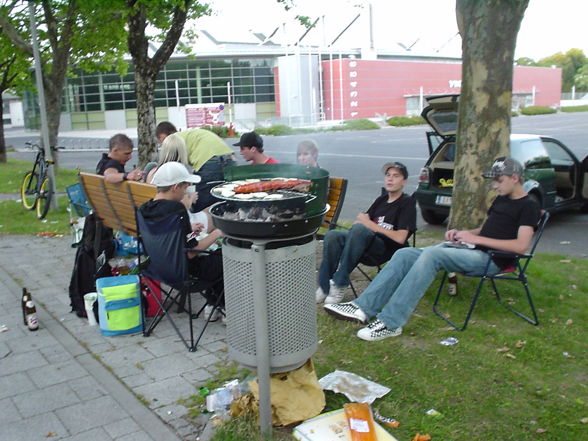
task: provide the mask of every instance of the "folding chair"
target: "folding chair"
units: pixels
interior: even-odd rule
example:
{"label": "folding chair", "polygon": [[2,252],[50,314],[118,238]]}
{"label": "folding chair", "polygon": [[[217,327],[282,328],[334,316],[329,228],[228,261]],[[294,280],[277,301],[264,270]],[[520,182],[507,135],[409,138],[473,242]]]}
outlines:
{"label": "folding chair", "polygon": [[[148,325],[144,317],[145,329],[143,335],[147,337],[152,333],[163,317],[167,316],[175,331],[189,351],[194,352],[211,319],[222,304],[224,297],[224,292],[222,288],[222,277],[212,281],[204,281],[191,277],[188,272],[188,263],[187,252],[198,252],[204,254],[211,254],[205,251],[185,248],[185,236],[181,226],[179,213],[173,213],[168,216],[155,220],[145,219],[139,207],[136,211],[137,232],[139,240],[149,257],[147,268],[140,271],[140,275],[164,284],[168,287],[167,291],[162,289],[162,300],[154,292],[150,292],[159,305],[159,309]],[[178,306],[178,312],[187,311],[189,321],[189,340],[183,336],[174,319],[170,313],[170,309],[174,304]],[[213,309],[207,318],[198,338],[194,341],[193,319],[197,318],[207,304],[213,305]],[[192,314],[192,302],[190,292],[200,292],[207,301],[197,314]],[[143,267],[139,261],[139,268]]]}
{"label": "folding chair", "polygon": [[[526,254],[519,254],[496,250],[488,250],[488,261],[485,270],[482,274],[470,273],[463,273],[464,276],[469,277],[481,278],[472,299],[465,319],[461,327],[457,325],[438,309],[438,302],[442,292],[449,272],[445,271],[433,304],[433,312],[457,330],[461,331],[465,330],[484,284],[488,280],[490,280],[497,300],[501,305],[526,321],[534,325],[538,325],[538,319],[531,295],[528,285],[527,270],[529,264],[534,254],[537,245],[543,233],[546,224],[549,218],[549,213],[544,210],[537,225],[530,251]],[[496,284],[494,280],[507,280],[519,282],[523,285],[532,315],[532,318],[520,312],[502,300]],[[506,268],[499,273],[492,275],[488,274],[488,269],[493,257],[510,258],[515,260],[514,265]]]}
{"label": "folding chair", "polygon": [[81,184],[78,183],[73,185],[66,187],[66,192],[69,200],[69,204],[67,210],[69,212],[70,224],[73,239],[72,247],[76,247],[81,240],[82,236],[85,217],[89,215],[92,209],[88,202],[88,201]]}

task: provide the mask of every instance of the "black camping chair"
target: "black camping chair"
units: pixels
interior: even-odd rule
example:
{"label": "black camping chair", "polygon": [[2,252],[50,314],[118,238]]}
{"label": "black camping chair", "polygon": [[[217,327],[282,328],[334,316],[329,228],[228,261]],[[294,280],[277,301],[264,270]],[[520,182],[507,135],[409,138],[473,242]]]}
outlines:
{"label": "black camping chair", "polygon": [[[150,292],[159,305],[158,311],[148,325],[146,321],[145,329],[142,335],[149,336],[165,315],[168,317],[174,329],[189,351],[194,352],[211,319],[222,305],[224,300],[224,292],[222,288],[222,277],[212,281],[203,281],[190,276],[188,272],[188,265],[187,252],[197,252],[205,254],[211,254],[206,251],[185,248],[186,239],[181,227],[180,219],[181,214],[173,213],[168,216],[155,220],[145,219],[140,208],[136,210],[137,236],[149,257],[147,269],[140,271],[140,276],[149,278],[164,284],[168,287],[167,291],[163,290],[163,295],[161,301],[155,293]],[[189,341],[184,337],[170,313],[170,309],[174,304],[178,306],[178,312],[187,311],[189,318]],[[213,309],[207,318],[198,338],[194,340],[193,324],[192,320],[198,317],[207,304],[213,305]],[[206,303],[196,314],[192,314],[192,302],[190,293],[199,292],[205,297]],[[139,261],[139,268],[143,267]]]}
{"label": "black camping chair", "polygon": [[[497,300],[501,305],[526,321],[534,325],[538,325],[538,319],[529,288],[526,271],[530,262],[533,257],[536,247],[543,233],[546,224],[549,218],[549,213],[545,211],[541,216],[536,229],[530,251],[526,254],[519,254],[496,250],[488,250],[488,262],[485,270],[483,274],[467,273],[463,276],[480,278],[476,291],[473,296],[465,319],[461,327],[457,325],[446,316],[438,307],[438,302],[442,292],[444,292],[444,287],[448,274],[447,270],[444,272],[443,277],[433,304],[433,309],[434,313],[448,323],[455,329],[461,331],[465,330],[484,284],[489,279],[491,283]],[[520,312],[502,300],[498,289],[495,280],[507,280],[519,282],[523,285],[532,315],[532,318]],[[501,257],[510,258],[515,260],[514,265],[503,270],[499,273],[492,275],[488,275],[488,268],[493,257]]]}

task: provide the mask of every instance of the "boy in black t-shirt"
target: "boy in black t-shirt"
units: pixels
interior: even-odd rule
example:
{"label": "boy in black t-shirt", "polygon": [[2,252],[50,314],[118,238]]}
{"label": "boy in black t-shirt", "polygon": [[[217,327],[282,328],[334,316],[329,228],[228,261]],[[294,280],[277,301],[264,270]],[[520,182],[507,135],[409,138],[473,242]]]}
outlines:
{"label": "boy in black t-shirt", "polygon": [[123,134],[116,134],[109,139],[109,152],[103,154],[96,167],[96,173],[104,176],[106,181],[112,183],[121,182],[125,180],[133,180],[138,181],[142,179],[143,175],[142,170],[135,169],[130,172],[125,172],[125,164],[132,158],[133,142],[129,137]]}
{"label": "boy in black t-shirt", "polygon": [[[474,230],[461,230],[453,229],[446,232],[445,239],[450,242],[424,248],[405,248],[397,252],[357,300],[350,302],[324,306],[326,312],[337,318],[365,323],[371,318],[377,318],[357,332],[357,336],[363,340],[372,341],[400,335],[404,326],[420,299],[434,279],[438,270],[443,269],[449,272],[483,273],[488,263],[487,249],[494,249],[523,254],[531,243],[534,230],[540,218],[540,210],[536,202],[523,189],[523,167],[512,157],[497,158],[489,172],[483,174],[485,178],[494,178],[493,187],[499,194],[488,211],[488,216],[482,227]],[[489,264],[488,272],[496,274],[511,263],[497,259]],[[462,242],[474,245],[474,249],[454,247]]]}
{"label": "boy in black t-shirt", "polygon": [[359,213],[350,231],[331,230],[324,236],[323,255],[319,273],[319,286],[316,292],[316,302],[329,304],[342,302],[345,288],[350,284],[349,275],[362,258],[369,258],[375,265],[388,261],[395,251],[406,246],[409,237],[416,229],[416,203],[414,198],[403,193],[408,177],[406,166],[400,162],[385,163],[382,169],[386,193],[375,200],[366,213]]}

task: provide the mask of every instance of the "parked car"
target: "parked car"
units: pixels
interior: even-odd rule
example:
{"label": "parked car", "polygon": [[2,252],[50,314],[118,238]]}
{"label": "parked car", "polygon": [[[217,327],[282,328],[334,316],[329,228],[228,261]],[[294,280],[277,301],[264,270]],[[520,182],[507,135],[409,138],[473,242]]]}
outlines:
{"label": "parked car", "polygon": [[[510,134],[510,155],[519,161],[524,165],[525,190],[533,197],[537,199],[541,207],[550,212],[577,208],[588,212],[588,155],[581,163],[576,157],[573,152],[559,140],[546,136],[527,134]],[[415,194],[424,220],[431,224],[442,224],[448,216],[452,202],[453,175],[456,143],[457,111],[460,95],[444,95],[427,98],[428,106],[420,113],[433,129],[427,136],[430,156],[420,173],[418,186]]]}

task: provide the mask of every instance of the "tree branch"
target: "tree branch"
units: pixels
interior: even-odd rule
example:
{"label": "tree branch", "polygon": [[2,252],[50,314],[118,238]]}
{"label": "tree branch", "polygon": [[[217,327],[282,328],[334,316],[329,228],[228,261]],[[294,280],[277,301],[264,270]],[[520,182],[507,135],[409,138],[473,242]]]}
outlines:
{"label": "tree branch", "polygon": [[0,26],[5,34],[12,42],[17,48],[29,56],[33,57],[33,50],[32,46],[28,41],[24,40],[16,28],[12,24],[9,19],[4,13],[0,13]]}

